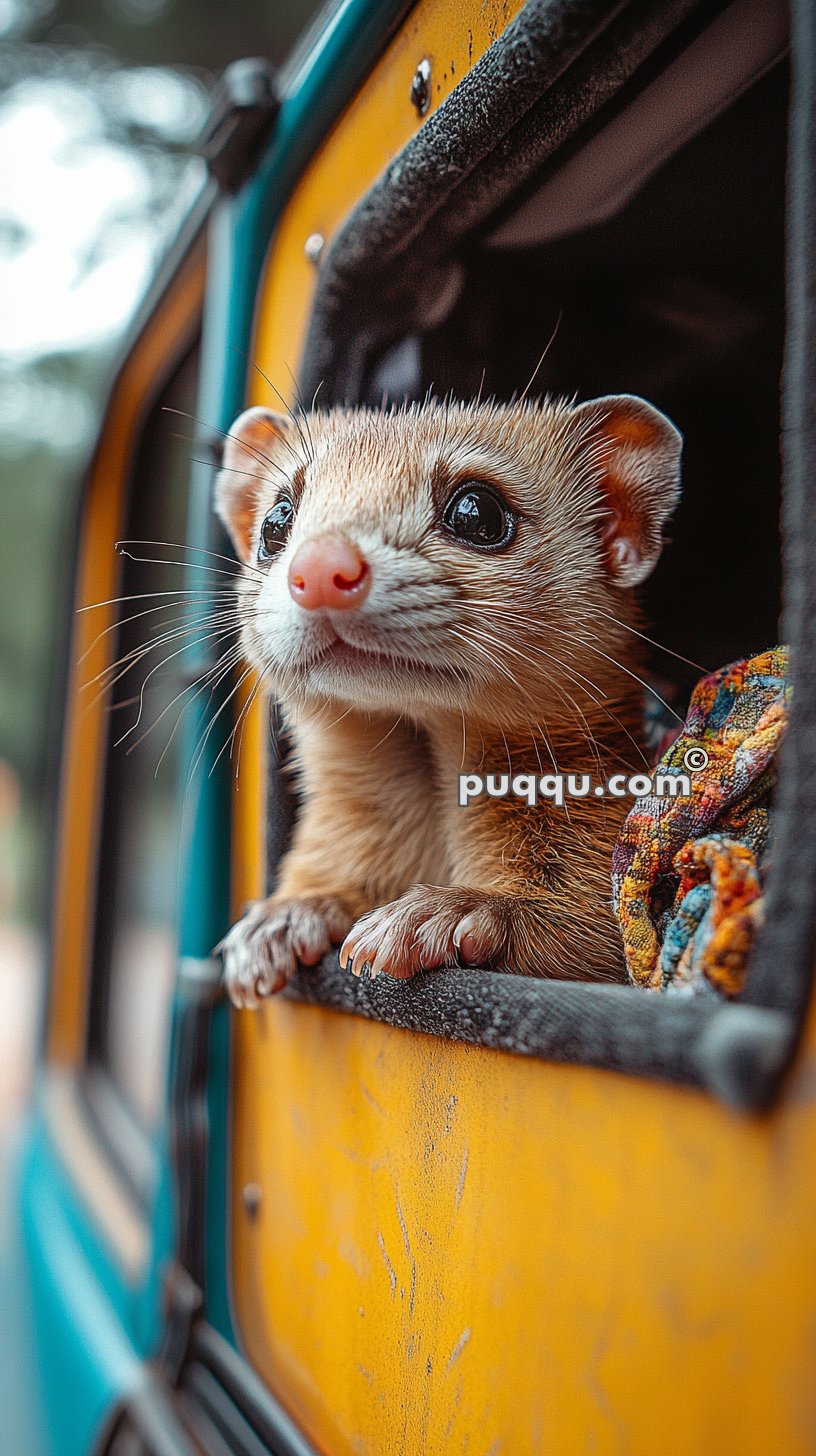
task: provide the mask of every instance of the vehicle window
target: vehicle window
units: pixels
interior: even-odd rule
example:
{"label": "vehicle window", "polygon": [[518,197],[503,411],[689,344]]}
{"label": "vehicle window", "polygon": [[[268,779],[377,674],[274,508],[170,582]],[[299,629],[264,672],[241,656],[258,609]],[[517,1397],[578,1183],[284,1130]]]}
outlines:
{"label": "vehicle window", "polygon": [[185,552],[174,546],[149,543],[184,543],[192,426],[173,411],[195,411],[196,350],[186,360],[152,409],[133,471],[126,524],[121,587],[120,624],[112,660],[121,662],[121,676],[112,688],[99,879],[98,924],[89,1047],[90,1063],[107,1071],[117,1093],[147,1132],[155,1126],[162,1108],[172,987],[176,960],[176,916],[182,828],[179,816],[181,731],[173,731],[186,697],[174,701],[186,686],[187,653],[173,656],[189,638],[181,635],[190,619],[182,567],[162,563],[183,560]]}

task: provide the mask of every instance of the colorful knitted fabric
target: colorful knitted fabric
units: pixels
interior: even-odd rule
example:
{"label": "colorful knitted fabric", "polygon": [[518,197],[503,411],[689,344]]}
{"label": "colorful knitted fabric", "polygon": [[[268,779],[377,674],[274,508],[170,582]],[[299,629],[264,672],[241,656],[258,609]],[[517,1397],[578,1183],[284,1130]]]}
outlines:
{"label": "colorful knitted fabric", "polygon": [[613,900],[623,938],[629,977],[635,984],[656,989],[713,989],[730,997],[742,989],[749,950],[762,913],[762,876],[770,839],[770,800],[776,777],[776,755],[784,731],[790,690],[787,648],[780,647],[752,659],[739,661],[703,679],[694,690],[683,730],[658,763],[652,776],[688,774],[692,793],[675,798],[652,795],[638,799],[623,825],[613,856]]}

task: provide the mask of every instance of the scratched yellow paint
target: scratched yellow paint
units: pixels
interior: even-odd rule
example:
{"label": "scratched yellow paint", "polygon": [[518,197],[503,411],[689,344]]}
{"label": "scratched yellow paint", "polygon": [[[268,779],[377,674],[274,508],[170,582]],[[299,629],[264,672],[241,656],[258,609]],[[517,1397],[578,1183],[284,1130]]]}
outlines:
{"label": "scratched yellow paint", "polygon": [[[232,1233],[234,1311],[239,1338],[253,1363],[320,1451],[336,1456],[526,1456],[533,1452],[698,1456],[802,1456],[816,1447],[816,1124],[813,1019],[782,1109],[765,1119],[738,1118],[700,1094],[577,1067],[559,1067],[398,1031],[326,1010],[278,1002],[234,1018]],[[513,13],[467,0],[427,0],[418,6],[295,190],[272,244],[260,298],[254,357],[285,395],[298,361],[315,281],[302,246],[313,231],[328,237],[418,124],[406,100],[416,60],[430,53],[441,99],[472,59],[485,49]],[[237,789],[234,891],[238,903],[262,890],[263,773],[258,716]],[[251,1218],[240,1195],[247,1182],[260,1185],[261,1206]],[[270,402],[262,384],[252,384],[254,402]]]}
{"label": "scratched yellow paint", "polygon": [[[254,346],[255,357],[283,395],[291,394],[291,372],[297,370],[316,274],[304,251],[305,239],[316,232],[328,242],[360,197],[421,125],[408,97],[417,63],[425,57],[431,62],[431,99],[427,119],[522,6],[522,0],[427,0],[414,9],[375,70],[341,118],[302,177],[276,232],[262,285]],[[256,374],[250,385],[255,403],[271,403],[264,381]]]}
{"label": "scratched yellow paint", "polygon": [[782,1111],[765,1120],[738,1118],[701,1095],[585,1069],[558,1067],[419,1036],[313,1008],[277,1003],[240,1028],[235,1114],[237,1180],[259,1183],[263,1199],[254,1222],[234,1203],[235,1303],[241,1336],[250,1356],[317,1445],[334,1456],[373,1453],[626,1453],[637,1456],[812,1454],[816,1437],[816,1296],[816,1128],[812,1053],[801,1061]]}

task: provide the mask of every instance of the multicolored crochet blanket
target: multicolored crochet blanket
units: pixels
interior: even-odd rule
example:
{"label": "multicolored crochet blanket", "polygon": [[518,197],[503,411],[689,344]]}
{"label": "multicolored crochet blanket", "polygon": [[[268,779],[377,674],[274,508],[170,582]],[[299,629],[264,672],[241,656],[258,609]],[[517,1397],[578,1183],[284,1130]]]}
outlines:
{"label": "multicolored crochet blanket", "polygon": [[613,901],[622,934],[629,977],[636,985],[656,989],[713,990],[731,998],[743,988],[748,957],[763,906],[762,887],[771,842],[771,797],[776,778],[776,756],[785,728],[790,691],[787,648],[779,647],[751,659],[739,661],[703,679],[694,690],[683,730],[659,761],[652,775],[688,775],[692,793],[674,797],[647,796],[636,801],[623,826],[613,854]]}

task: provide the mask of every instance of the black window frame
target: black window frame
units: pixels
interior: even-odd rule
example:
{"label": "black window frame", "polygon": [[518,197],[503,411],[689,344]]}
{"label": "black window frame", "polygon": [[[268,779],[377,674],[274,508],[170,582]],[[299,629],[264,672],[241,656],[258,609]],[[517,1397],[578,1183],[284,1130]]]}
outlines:
{"label": "black window frame", "polygon": [[[751,958],[746,989],[740,1001],[650,995],[637,988],[530,980],[477,970],[424,975],[409,983],[361,982],[343,975],[333,957],[316,970],[297,973],[286,995],[418,1031],[526,1055],[637,1074],[701,1088],[740,1110],[761,1110],[772,1104],[798,1044],[811,991],[816,930],[816,832],[802,833],[816,818],[816,514],[809,510],[809,484],[816,473],[816,424],[807,404],[816,399],[816,332],[811,280],[816,269],[816,104],[813,99],[816,20],[806,0],[793,5],[792,84],[787,211],[787,312],[783,412],[783,633],[792,650],[793,704],[781,757],[774,860],[766,891],[767,918]],[[581,4],[579,0],[532,0],[352,211],[322,260],[299,383],[304,399],[321,386],[321,403],[359,401],[370,358],[415,328],[421,305],[418,289],[444,277],[446,255],[581,128],[592,128],[597,111],[654,59],[680,48],[725,6],[682,3]],[[271,877],[287,843],[294,807],[270,754],[268,863]]]}
{"label": "black window frame", "polygon": [[[155,1194],[160,1170],[155,1130],[146,1126],[119,1085],[110,1065],[107,1035],[111,965],[115,933],[113,888],[119,869],[116,850],[128,764],[124,745],[115,746],[123,725],[109,711],[105,745],[105,759],[100,800],[100,825],[94,891],[94,916],[89,975],[85,1046],[80,1079],[85,1104],[97,1131],[127,1187],[143,1209],[148,1209]],[[201,317],[188,330],[156,379],[132,443],[121,513],[120,536],[131,536],[130,523],[143,502],[145,490],[161,490],[163,482],[145,466],[156,446],[158,434],[174,429],[162,405],[179,377],[195,362],[197,382],[200,373]],[[118,605],[110,655],[114,662],[121,654],[127,603]],[[146,568],[129,563],[131,572],[120,571],[120,581],[129,573],[134,592],[142,589],[136,579]],[[183,513],[186,517],[189,504],[190,470],[185,473]],[[169,1079],[172,996],[168,1012],[167,1074]],[[166,1101],[169,1110],[169,1082]],[[177,943],[175,961],[180,957]]]}

